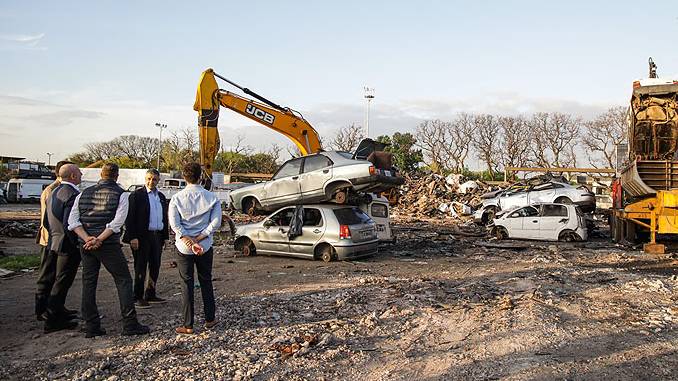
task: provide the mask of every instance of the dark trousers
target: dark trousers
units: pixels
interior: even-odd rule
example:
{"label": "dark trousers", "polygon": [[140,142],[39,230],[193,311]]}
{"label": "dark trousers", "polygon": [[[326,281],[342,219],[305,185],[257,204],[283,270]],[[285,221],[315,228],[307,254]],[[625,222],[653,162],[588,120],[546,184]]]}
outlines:
{"label": "dark trousers", "polygon": [[119,244],[113,244],[109,245],[104,245],[97,250],[87,251],[81,249],[83,267],[82,280],[83,289],[82,292],[82,317],[86,324],[86,328],[89,330],[101,327],[99,313],[96,302],[96,292],[100,268],[102,264],[105,268],[113,277],[117,290],[122,318],[124,327],[132,326],[138,323],[134,306],[134,297],[132,287],[132,280],[126,260]]}
{"label": "dark trousers", "polygon": [[[163,245],[162,232],[150,232],[139,239],[139,250],[133,250],[135,276],[134,281],[134,294],[136,299],[147,299],[156,297],[156,286],[159,274]],[[145,280],[148,272],[148,281]]]}
{"label": "dark trousers", "polygon": [[194,266],[197,271],[203,301],[205,318],[206,322],[215,320],[215,304],[212,280],[213,249],[211,248],[201,256],[178,254],[177,265],[182,282],[182,309],[184,320],[184,327],[192,328],[194,324]]}
{"label": "dark trousers", "polygon": [[47,247],[41,246],[41,262],[39,270],[39,275],[37,283],[36,302],[36,315],[40,316],[49,309],[52,316],[61,315],[64,309],[64,305],[68,292],[74,281],[81,260],[79,252],[75,250],[65,253],[59,253],[52,251]]}

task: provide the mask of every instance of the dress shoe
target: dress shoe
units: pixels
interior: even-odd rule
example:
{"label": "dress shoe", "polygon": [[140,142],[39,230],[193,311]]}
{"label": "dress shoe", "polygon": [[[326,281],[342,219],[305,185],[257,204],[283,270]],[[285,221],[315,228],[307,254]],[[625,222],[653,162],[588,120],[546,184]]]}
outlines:
{"label": "dress shoe", "polygon": [[151,307],[147,300],[139,299],[135,302],[135,307],[139,309],[146,309]]}
{"label": "dress shoe", "polygon": [[63,310],[64,314],[69,315],[73,315],[77,316],[78,312],[77,310],[67,309],[69,308],[64,307]]}
{"label": "dress shoe", "polygon": [[195,331],[191,328],[180,326],[175,329],[175,332],[179,334],[193,334],[194,332]]}
{"label": "dress shoe", "polygon": [[103,328],[99,327],[91,329],[87,329],[85,334],[85,338],[93,338],[97,336],[103,336],[107,334],[107,333]]}
{"label": "dress shoe", "polygon": [[68,330],[73,329],[77,327],[78,323],[70,320],[60,320],[52,321],[49,320],[45,321],[44,332],[49,333],[56,332],[62,330]]}
{"label": "dress shoe", "polygon": [[205,324],[205,328],[209,330],[210,329],[214,328],[217,324],[217,321],[215,320],[211,321],[206,321]]}
{"label": "dress shoe", "polygon": [[138,323],[124,327],[122,334],[124,336],[141,335],[150,333],[150,328],[147,326]]}
{"label": "dress shoe", "polygon": [[166,299],[155,296],[151,297],[147,297],[146,300],[149,303],[153,304],[164,303],[167,301]]}

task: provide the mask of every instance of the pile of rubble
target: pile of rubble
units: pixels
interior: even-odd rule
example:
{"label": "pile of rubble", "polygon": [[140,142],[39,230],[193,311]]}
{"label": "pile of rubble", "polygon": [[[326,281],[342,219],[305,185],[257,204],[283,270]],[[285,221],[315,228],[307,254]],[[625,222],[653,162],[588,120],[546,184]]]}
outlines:
{"label": "pile of rubble", "polygon": [[39,228],[39,221],[33,220],[0,220],[0,236],[3,236],[19,238],[31,238],[35,237]]}
{"label": "pile of rubble", "polygon": [[412,215],[432,217],[447,217],[458,218],[472,214],[474,210],[482,205],[481,195],[491,190],[489,185],[481,181],[465,181],[462,174],[451,174],[446,177],[436,174],[405,176],[407,182],[399,189],[401,196],[394,212],[401,215]]}

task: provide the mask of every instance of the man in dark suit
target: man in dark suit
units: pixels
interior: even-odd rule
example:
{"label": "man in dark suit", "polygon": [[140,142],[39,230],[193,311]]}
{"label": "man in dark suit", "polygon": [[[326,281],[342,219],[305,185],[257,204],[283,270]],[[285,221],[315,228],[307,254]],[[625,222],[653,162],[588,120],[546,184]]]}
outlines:
{"label": "man in dark suit", "polygon": [[[145,175],[145,186],[134,191],[129,197],[129,212],[125,223],[126,229],[123,241],[129,243],[133,251],[135,275],[134,282],[134,291],[137,308],[148,308],[150,303],[161,303],[166,301],[156,295],[156,287],[160,268],[161,256],[165,241],[169,238],[168,227],[168,205],[166,197],[156,188],[160,178],[159,171],[150,168]],[[148,271],[148,280],[145,278]]]}
{"label": "man in dark suit", "polygon": [[56,263],[55,270],[55,280],[47,301],[47,314],[44,329],[46,333],[57,331],[63,329],[71,329],[76,327],[78,323],[71,321],[74,316],[65,309],[64,305],[68,292],[74,281],[81,259],[75,234],[67,230],[68,220],[75,198],[80,192],[76,185],[80,184],[82,174],[77,166],[73,164],[65,164],[59,170],[60,183],[46,200],[44,222],[49,232],[49,254]]}

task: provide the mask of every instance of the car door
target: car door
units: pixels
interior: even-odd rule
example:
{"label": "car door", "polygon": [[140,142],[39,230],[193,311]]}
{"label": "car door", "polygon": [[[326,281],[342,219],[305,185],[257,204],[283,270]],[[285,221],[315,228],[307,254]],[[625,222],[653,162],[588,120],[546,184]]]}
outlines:
{"label": "car door", "polygon": [[294,207],[288,207],[280,210],[264,220],[264,227],[259,231],[258,236],[257,251],[266,254],[289,254],[289,240],[287,235],[294,212]]}
{"label": "car door", "polygon": [[293,204],[300,200],[300,194],[299,177],[303,161],[303,157],[290,160],[281,166],[271,180],[265,183],[262,192],[262,197],[260,201],[262,205],[268,207],[285,204]]}
{"label": "car door", "polygon": [[314,256],[314,246],[324,234],[326,227],[325,220],[321,211],[319,208],[311,207],[304,207],[304,213],[302,229],[302,234],[289,240],[290,252],[306,256]]}
{"label": "car door", "polygon": [[501,195],[499,199],[499,204],[502,209],[508,209],[514,207],[518,207],[528,205],[527,196],[527,191],[520,189],[508,191]]}
{"label": "car door", "polygon": [[327,157],[321,154],[318,154],[304,157],[302,173],[299,177],[299,181],[303,202],[316,202],[325,201],[324,186],[332,177],[333,167],[332,169],[333,162]]}
{"label": "car door", "polygon": [[554,199],[555,193],[555,187],[554,183],[545,183],[534,186],[528,193],[528,203],[530,204],[544,202],[550,202]]}
{"label": "car door", "polygon": [[510,238],[522,238],[523,234],[522,230],[523,222],[523,216],[520,209],[515,211],[508,215],[506,219],[501,222],[507,230]]}
{"label": "car door", "polygon": [[522,209],[523,211],[523,238],[532,239],[540,239],[540,225],[541,223],[539,214],[539,210],[533,206],[529,206]]}
{"label": "car door", "polygon": [[559,204],[544,204],[542,207],[541,214],[540,233],[541,239],[550,240],[558,240],[561,231],[567,227],[569,220],[567,207]]}

